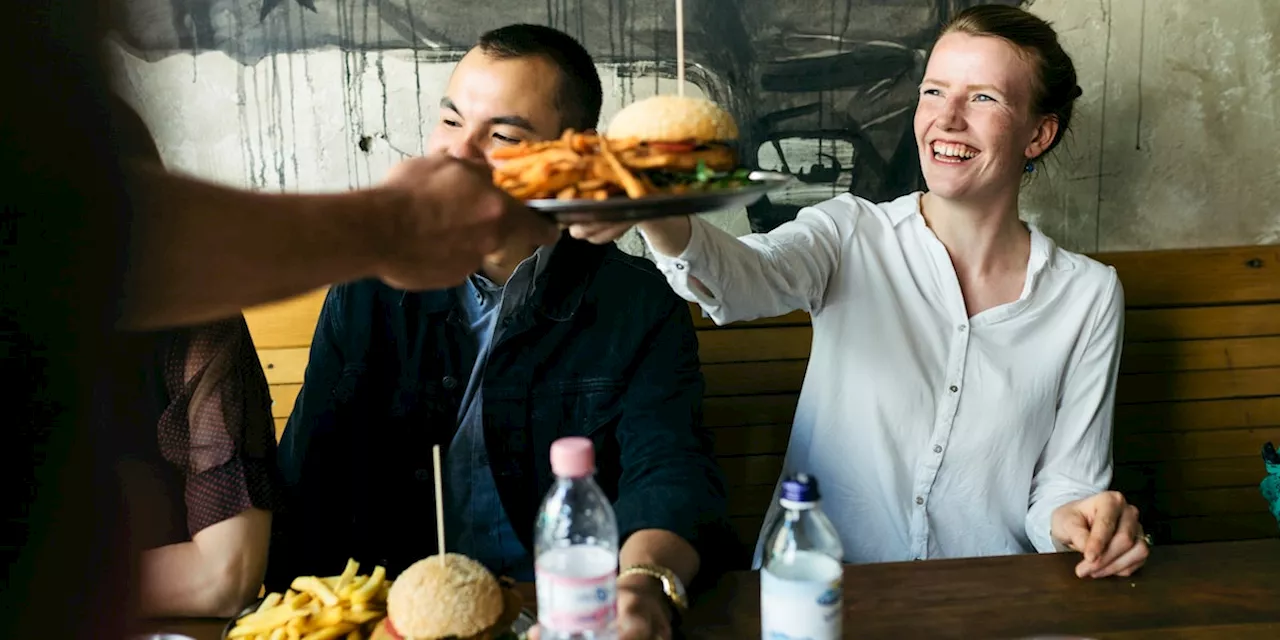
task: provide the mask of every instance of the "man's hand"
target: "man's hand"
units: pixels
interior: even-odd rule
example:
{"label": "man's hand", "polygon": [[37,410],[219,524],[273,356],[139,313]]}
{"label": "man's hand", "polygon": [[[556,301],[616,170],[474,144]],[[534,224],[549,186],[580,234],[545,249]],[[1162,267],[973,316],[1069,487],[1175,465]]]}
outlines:
{"label": "man's hand", "polygon": [[390,285],[407,290],[443,288],[460,283],[480,266],[485,256],[513,243],[525,242],[532,247],[557,242],[559,233],[554,224],[525,207],[495,187],[486,167],[438,155],[409,159],[393,167],[378,191],[388,195],[387,204],[392,221],[385,243],[387,250],[380,263],[377,275]]}
{"label": "man's hand", "polygon": [[1083,559],[1076,567],[1076,576],[1098,578],[1115,575],[1127,577],[1143,565],[1150,554],[1138,516],[1137,508],[1128,504],[1121,492],[1107,491],[1090,497],[1065,504],[1054,511],[1051,518],[1051,536],[1060,543],[1083,554]]}
{"label": "man's hand", "polygon": [[[617,585],[617,627],[619,640],[671,640],[672,636],[670,607],[659,581],[649,577],[640,575],[629,575],[619,579]],[[540,640],[539,628],[535,626],[529,633],[529,640]]]}
{"label": "man's hand", "polygon": [[661,583],[654,578],[633,574],[619,579],[617,594],[619,640],[671,640],[672,636],[670,604],[662,590]]}

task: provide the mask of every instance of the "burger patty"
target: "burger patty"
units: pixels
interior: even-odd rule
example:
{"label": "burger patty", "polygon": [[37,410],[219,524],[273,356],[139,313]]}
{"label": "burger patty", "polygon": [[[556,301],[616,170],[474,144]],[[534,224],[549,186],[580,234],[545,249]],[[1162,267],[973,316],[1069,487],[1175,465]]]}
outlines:
{"label": "burger patty", "polygon": [[687,151],[667,150],[657,146],[644,145],[618,153],[618,158],[626,168],[639,170],[686,171],[695,171],[700,163],[710,170],[723,172],[733,170],[737,165],[737,155],[734,149],[724,144],[712,143],[694,147]]}

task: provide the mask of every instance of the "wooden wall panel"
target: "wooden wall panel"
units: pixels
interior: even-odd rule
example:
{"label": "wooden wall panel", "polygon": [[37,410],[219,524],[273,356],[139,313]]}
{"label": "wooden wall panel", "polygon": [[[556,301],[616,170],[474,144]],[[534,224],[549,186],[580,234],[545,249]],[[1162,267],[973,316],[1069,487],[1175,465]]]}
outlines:
{"label": "wooden wall panel", "polygon": [[323,288],[280,302],[248,309],[243,312],[254,340],[257,349],[267,349],[309,346],[312,340],[316,323],[328,288]]}

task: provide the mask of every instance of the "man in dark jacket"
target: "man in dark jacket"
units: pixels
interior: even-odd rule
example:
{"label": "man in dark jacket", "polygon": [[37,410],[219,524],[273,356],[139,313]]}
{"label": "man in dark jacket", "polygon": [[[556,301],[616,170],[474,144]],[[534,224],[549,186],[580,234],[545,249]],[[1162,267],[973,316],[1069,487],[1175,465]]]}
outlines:
{"label": "man in dark jacket", "polygon": [[[447,550],[470,555],[500,575],[533,581],[533,535],[537,508],[553,481],[549,459],[550,443],[564,436],[586,436],[595,443],[598,482],[614,504],[621,536],[618,612],[623,637],[668,637],[671,613],[713,546],[724,544],[725,487],[700,416],[703,384],[690,312],[650,262],[565,236],[553,246],[505,246],[460,288],[409,294],[373,280],[335,287],[329,293],[316,330],[305,380],[280,445],[280,462],[289,492],[270,557],[268,588],[279,589],[296,575],[337,574],[348,557],[385,566],[391,576],[437,550],[431,446],[442,445]],[[429,146],[456,157],[485,162],[491,150],[522,141],[556,138],[566,129],[593,129],[599,117],[602,88],[590,57],[570,36],[546,27],[515,25],[486,33],[453,72]]]}

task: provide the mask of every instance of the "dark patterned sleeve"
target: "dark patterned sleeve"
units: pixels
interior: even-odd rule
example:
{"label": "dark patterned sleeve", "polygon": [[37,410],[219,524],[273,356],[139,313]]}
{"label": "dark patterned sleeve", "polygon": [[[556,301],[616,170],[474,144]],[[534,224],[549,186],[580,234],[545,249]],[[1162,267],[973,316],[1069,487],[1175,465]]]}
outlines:
{"label": "dark patterned sleeve", "polygon": [[280,485],[269,388],[244,318],[240,317],[183,330],[173,342],[165,357],[165,380],[171,401],[159,420],[158,432],[160,448],[165,458],[184,472],[188,530],[192,536],[209,526],[235,516],[251,508],[275,510]]}

